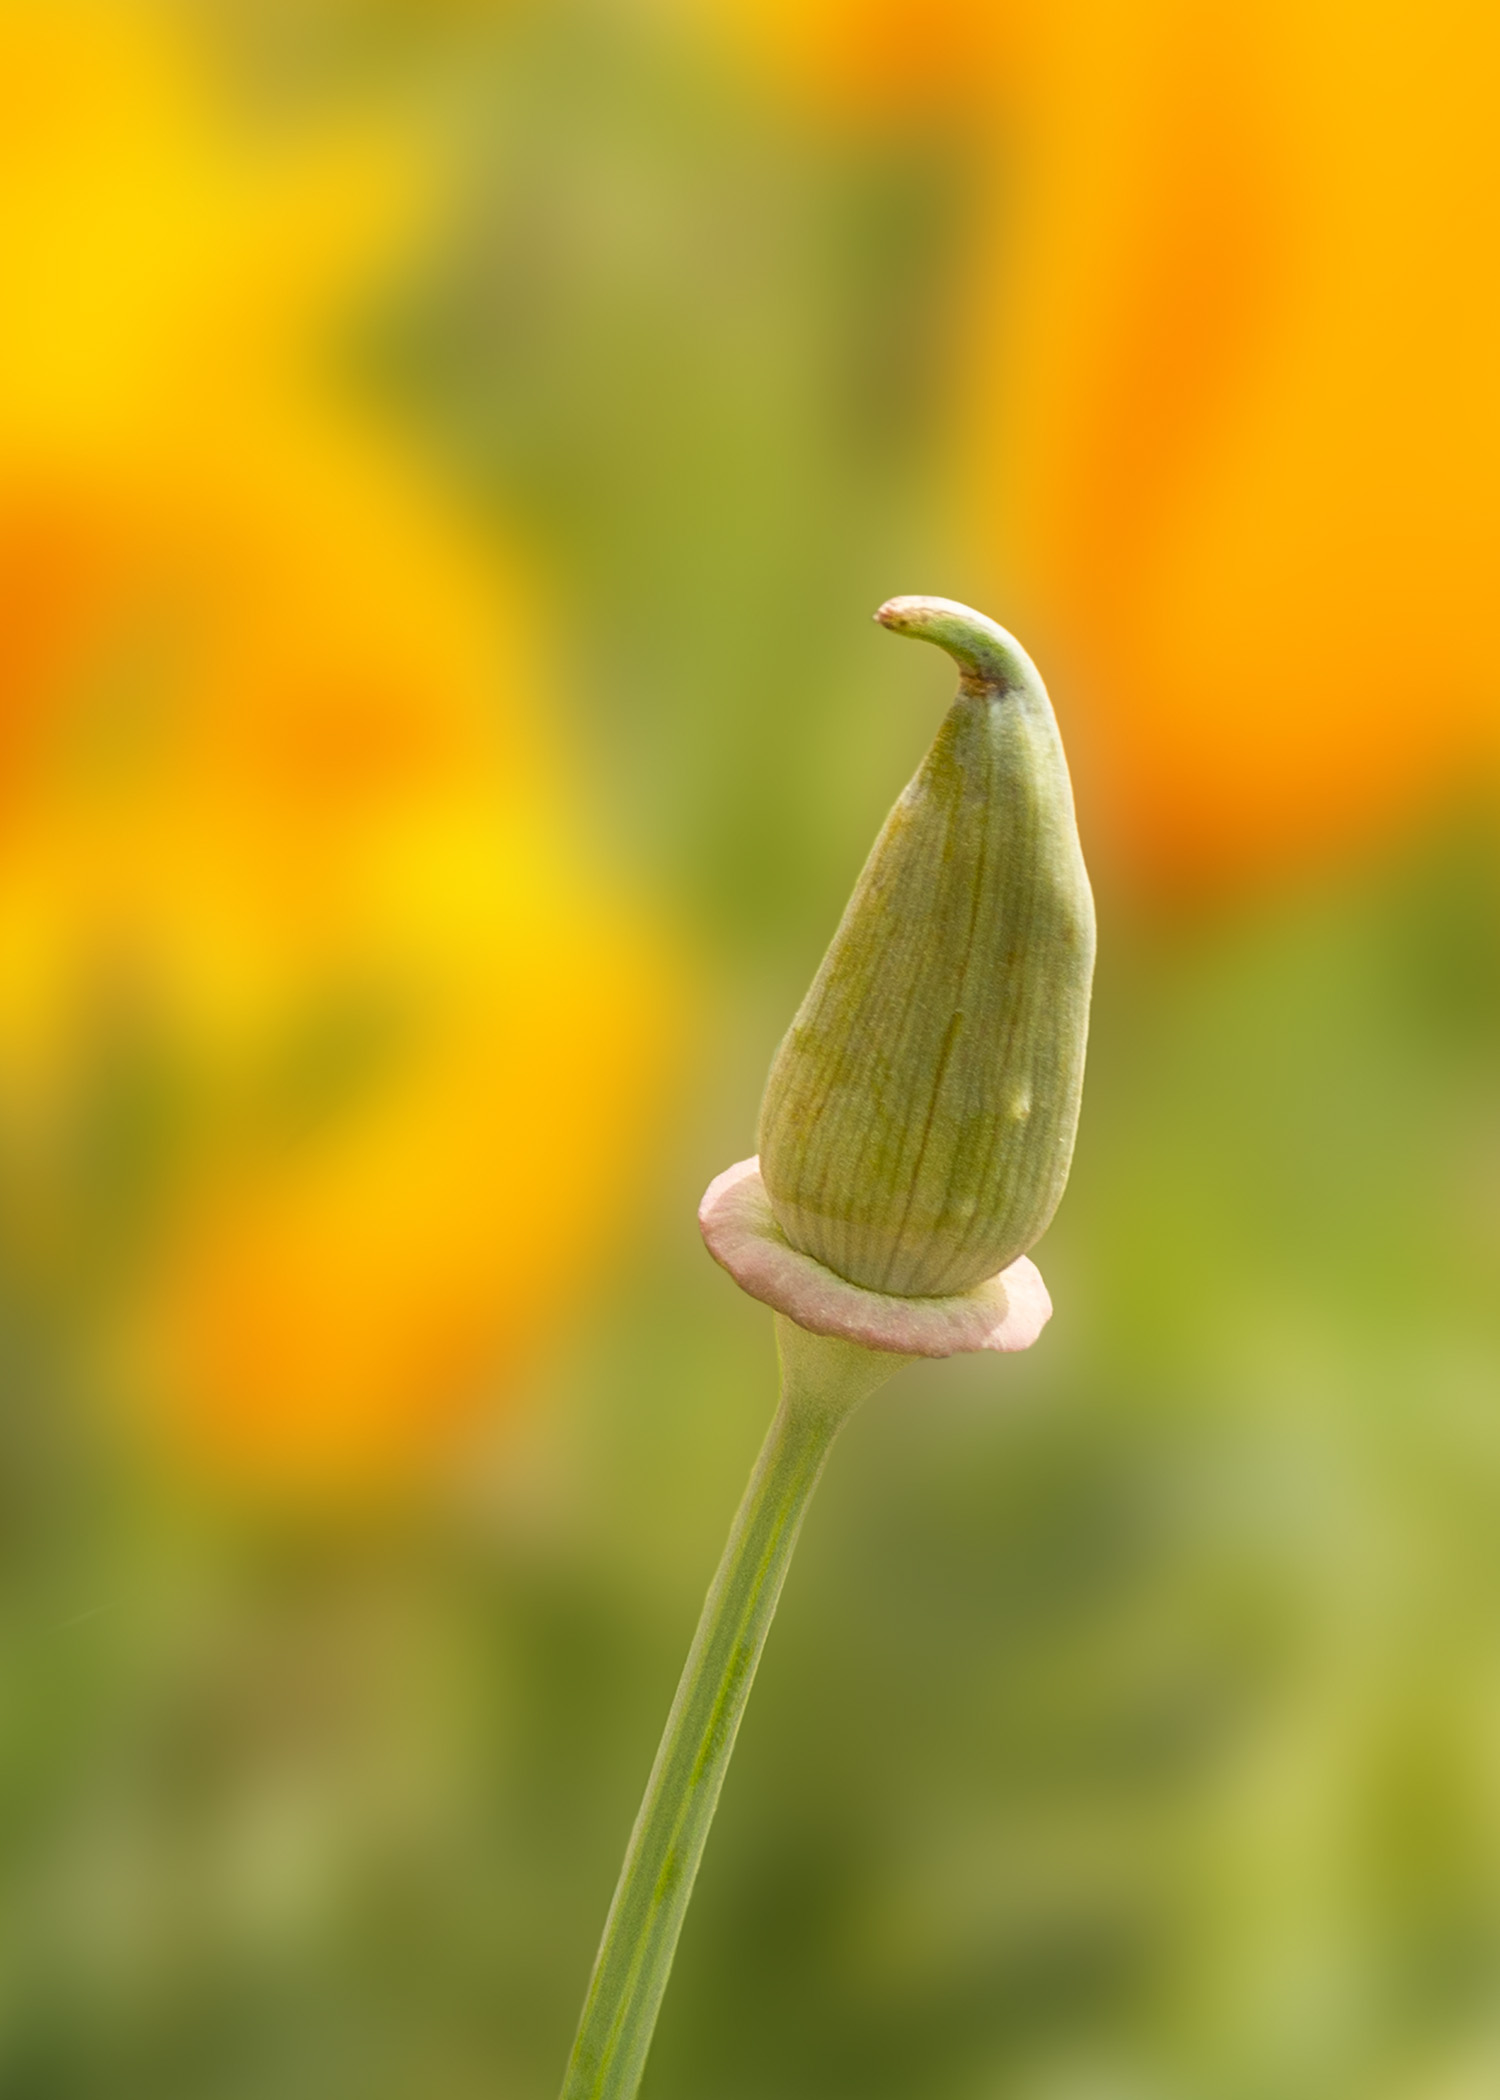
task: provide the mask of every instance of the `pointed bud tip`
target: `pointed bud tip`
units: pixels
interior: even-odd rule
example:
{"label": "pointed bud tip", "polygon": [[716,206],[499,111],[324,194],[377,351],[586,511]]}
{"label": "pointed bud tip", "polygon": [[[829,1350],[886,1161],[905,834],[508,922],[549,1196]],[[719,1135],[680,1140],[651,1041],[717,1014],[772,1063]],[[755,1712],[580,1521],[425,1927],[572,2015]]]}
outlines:
{"label": "pointed bud tip", "polygon": [[958,601],[927,595],[900,595],[885,602],[873,616],[876,622],[892,632],[934,643],[954,658],[966,680],[1001,690],[1028,686],[1041,689],[1041,680],[1032,661],[1018,642],[1000,624]]}

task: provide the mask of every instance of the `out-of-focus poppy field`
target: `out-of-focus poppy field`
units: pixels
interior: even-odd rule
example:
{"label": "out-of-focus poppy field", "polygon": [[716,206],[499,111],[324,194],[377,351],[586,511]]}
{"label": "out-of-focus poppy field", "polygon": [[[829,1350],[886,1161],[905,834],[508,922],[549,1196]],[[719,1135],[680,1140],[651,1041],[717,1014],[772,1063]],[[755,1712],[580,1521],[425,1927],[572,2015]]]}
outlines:
{"label": "out-of-focus poppy field", "polygon": [[615,1871],[707,1577],[773,1399],[772,1324],[705,1257],[693,1210],[710,1176],[751,1151],[761,1080],[882,816],[933,734],[951,675],[869,622],[894,592],[960,597],[1015,628],[1047,675],[1072,761],[1102,932],[1090,1073],[1072,1187],[1038,1254],[1058,1311],[1032,1355],[912,1367],[868,1405],[839,1447],[774,1632],[646,2076],[649,2100],[1477,2100],[1500,2092],[1500,822],[1500,26],[1470,0],[1262,0],[1247,9],[1123,0],[0,0],[0,2094],[28,2100],[546,2100],[556,2087]]}

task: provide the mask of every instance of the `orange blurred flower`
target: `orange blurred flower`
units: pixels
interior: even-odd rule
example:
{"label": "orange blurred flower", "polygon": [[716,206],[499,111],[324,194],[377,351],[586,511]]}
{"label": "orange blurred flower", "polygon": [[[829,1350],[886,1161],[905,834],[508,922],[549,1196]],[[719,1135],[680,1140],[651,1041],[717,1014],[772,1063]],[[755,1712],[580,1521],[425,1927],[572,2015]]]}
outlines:
{"label": "orange blurred flower", "polygon": [[1500,15],[1475,6],[1272,0],[1249,10],[1207,8],[1187,0],[1050,0],[1047,6],[950,0],[936,15],[890,0],[878,19],[842,0],[809,0],[808,8],[763,18],[799,79],[815,78],[844,106],[884,109],[906,78],[905,51],[920,52],[907,101],[926,108],[936,80],[989,113],[965,118],[978,193],[954,434],[971,535],[997,609],[1031,635],[1049,663],[1076,651],[1063,699],[1093,722],[1093,791],[1139,860],[1174,884],[1237,878],[1356,842],[1478,764],[1492,770],[1500,737],[1500,641],[1491,612],[1500,539],[1500,126]]}
{"label": "orange blurred flower", "polygon": [[421,224],[421,160],[389,124],[270,137],[229,105],[165,7],[8,0],[0,8],[0,602],[0,805],[0,1120],[29,1195],[4,1251],[35,1293],[64,1288],[89,1224],[68,1176],[86,1082],[117,1038],[152,1057],[170,1084],[183,1161],[159,1232],[140,1243],[104,1339],[128,1343],[181,1443],[245,1476],[322,1488],[390,1479],[434,1453],[553,1314],[590,1259],[599,1220],[579,1215],[578,1186],[629,1163],[663,1054],[671,975],[659,942],[591,861],[566,762],[539,718],[532,593],[462,531],[398,451],[320,371],[332,325]]}
{"label": "orange blurred flower", "polygon": [[728,32],[738,50],[780,85],[827,115],[898,122],[935,118],[990,94],[998,65],[1011,58],[1028,10],[1020,0],[842,0],[707,0],[701,11],[705,24]]}

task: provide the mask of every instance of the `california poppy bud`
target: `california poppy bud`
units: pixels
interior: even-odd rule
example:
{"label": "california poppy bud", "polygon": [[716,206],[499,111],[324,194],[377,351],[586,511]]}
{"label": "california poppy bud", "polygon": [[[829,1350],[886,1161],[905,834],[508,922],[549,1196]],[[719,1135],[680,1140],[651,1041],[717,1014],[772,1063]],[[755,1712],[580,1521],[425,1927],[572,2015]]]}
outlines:
{"label": "california poppy bud", "polygon": [[776,1220],[790,1245],[864,1290],[917,1298],[962,1293],[1006,1268],[1046,1230],[1069,1171],[1081,1091],[1094,946],[1093,904],[1078,842],[1069,776],[1046,689],[1026,654],[998,624],[950,600],[902,596],[875,615],[892,631],[937,643],[958,661],[960,691],[923,764],[887,818],[820,969],[774,1060],[761,1111],[760,1170]]}

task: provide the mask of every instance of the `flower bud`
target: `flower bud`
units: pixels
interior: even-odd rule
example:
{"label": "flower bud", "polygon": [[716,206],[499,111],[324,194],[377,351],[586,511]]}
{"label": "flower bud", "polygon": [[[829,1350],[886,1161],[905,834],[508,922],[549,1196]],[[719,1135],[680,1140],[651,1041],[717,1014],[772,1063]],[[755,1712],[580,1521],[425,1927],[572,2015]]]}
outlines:
{"label": "flower bud", "polygon": [[773,1063],[761,1111],[760,1169],[776,1220],[790,1245],[863,1289],[918,1298],[962,1293],[1007,1267],[1045,1231],[1062,1193],[1071,1159],[1082,1081],[1094,944],[1093,903],[1078,843],[1069,776],[1046,690],[1025,652],[998,624],[950,600],[909,596],[889,601],[875,617],[893,631],[937,643],[958,661],[960,691],[925,760],[887,819],[821,967]]}

